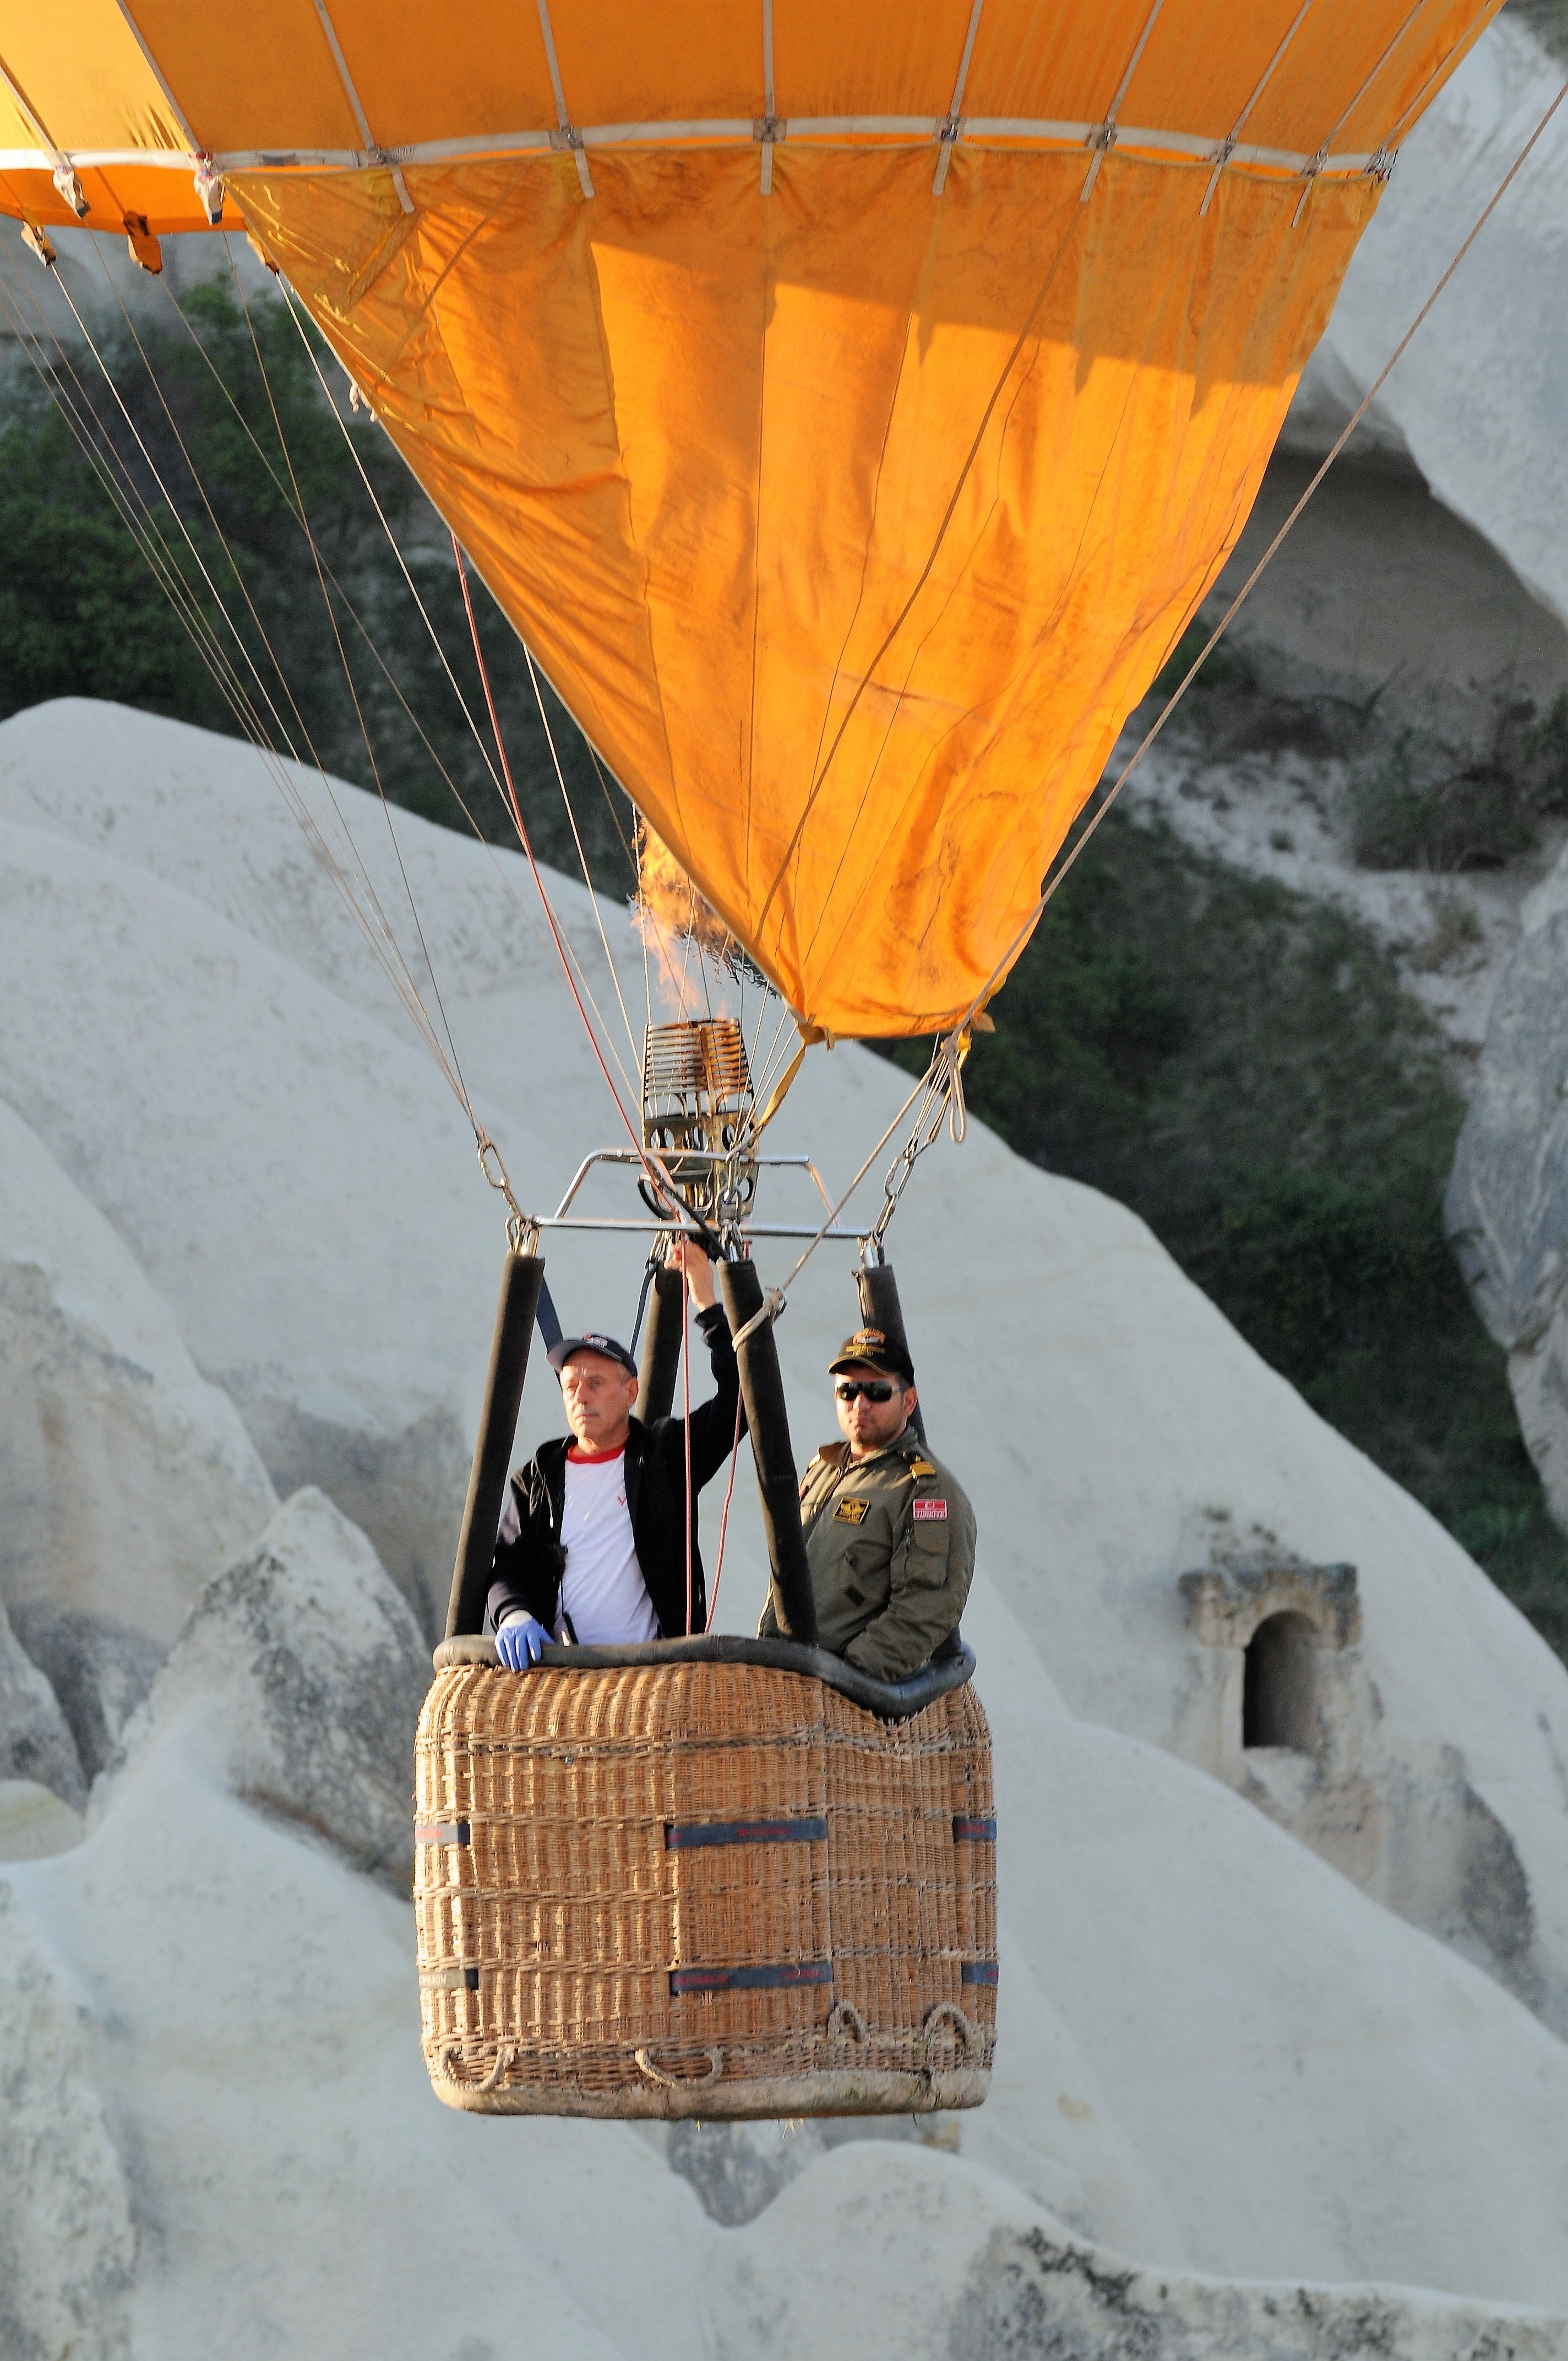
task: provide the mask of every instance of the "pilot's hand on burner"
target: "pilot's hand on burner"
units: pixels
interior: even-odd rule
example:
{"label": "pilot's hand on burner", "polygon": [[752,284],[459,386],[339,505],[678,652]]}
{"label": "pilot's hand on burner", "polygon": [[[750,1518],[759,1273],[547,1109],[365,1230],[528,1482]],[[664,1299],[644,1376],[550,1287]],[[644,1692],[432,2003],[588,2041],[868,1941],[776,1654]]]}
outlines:
{"label": "pilot's hand on burner", "polygon": [[501,1664],[519,1673],[540,1663],[542,1651],[551,1636],[546,1628],[532,1615],[521,1614],[508,1619],[496,1633],[496,1644]]}
{"label": "pilot's hand on burner", "polygon": [[712,1265],[707,1254],[695,1238],[682,1236],[674,1240],[669,1249],[668,1263],[672,1269],[684,1272],[695,1307],[701,1312],[711,1307],[717,1300]]}

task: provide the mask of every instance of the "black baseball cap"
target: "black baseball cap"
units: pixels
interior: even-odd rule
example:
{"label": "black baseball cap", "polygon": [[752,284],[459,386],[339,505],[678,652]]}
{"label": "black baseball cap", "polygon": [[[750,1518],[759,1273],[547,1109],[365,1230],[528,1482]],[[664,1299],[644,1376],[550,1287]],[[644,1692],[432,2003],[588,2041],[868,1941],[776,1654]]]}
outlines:
{"label": "black baseball cap", "polygon": [[579,1351],[590,1350],[615,1361],[634,1377],[639,1375],[638,1366],[629,1350],[616,1339],[601,1334],[590,1333],[579,1336],[560,1338],[548,1351],[547,1357],[550,1365],[559,1373],[569,1359]]}
{"label": "black baseball cap", "polygon": [[915,1383],[914,1366],[905,1345],[879,1328],[863,1327],[846,1339],[836,1357],[828,1364],[830,1374],[838,1375],[852,1366],[867,1367],[907,1388]]}

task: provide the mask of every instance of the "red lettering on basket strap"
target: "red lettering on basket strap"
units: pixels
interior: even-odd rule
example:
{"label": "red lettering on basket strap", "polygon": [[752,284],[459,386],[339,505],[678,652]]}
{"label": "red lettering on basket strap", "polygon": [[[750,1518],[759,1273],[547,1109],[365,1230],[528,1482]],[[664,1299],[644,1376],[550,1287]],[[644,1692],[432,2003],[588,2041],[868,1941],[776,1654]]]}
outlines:
{"label": "red lettering on basket strap", "polygon": [[916,1498],[912,1503],[912,1517],[916,1521],[947,1521],[948,1514],[948,1502],[943,1499],[932,1499]]}
{"label": "red lettering on basket strap", "polygon": [[831,1960],[823,1960],[764,1965],[681,1969],[670,1971],[670,1990],[673,1994],[830,1984],[834,1976]]}
{"label": "red lettering on basket strap", "polygon": [[997,1986],[999,1979],[998,1962],[986,1960],[962,1962],[959,1981],[966,1985]]}
{"label": "red lettering on basket strap", "polygon": [[468,1846],[471,1840],[470,1822],[465,1818],[455,1822],[430,1824],[416,1824],[414,1834],[416,1845],[430,1844]]}
{"label": "red lettering on basket strap", "polygon": [[952,1833],[954,1841],[995,1842],[997,1838],[997,1820],[993,1817],[965,1817],[955,1816],[952,1822]]}
{"label": "red lettering on basket strap", "polygon": [[744,1844],[827,1840],[827,1819],[821,1816],[779,1819],[691,1824],[665,1823],[665,1842],[667,1850]]}

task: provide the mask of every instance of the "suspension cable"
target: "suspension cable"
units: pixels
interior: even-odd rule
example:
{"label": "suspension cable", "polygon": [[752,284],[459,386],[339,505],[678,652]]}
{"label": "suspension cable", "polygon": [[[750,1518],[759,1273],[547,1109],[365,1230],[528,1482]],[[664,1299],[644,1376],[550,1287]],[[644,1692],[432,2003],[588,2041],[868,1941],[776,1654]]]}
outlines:
{"label": "suspension cable", "polygon": [[676,1220],[690,1220],[702,1232],[705,1244],[717,1252],[720,1245],[707,1225],[689,1213],[662,1162],[649,1151],[631,1122],[611,1076],[596,1029],[588,1018],[558,922],[524,822],[499,722],[468,585],[466,567],[460,546],[453,536],[459,580],[478,671],[512,816],[569,988],[599,1069],[649,1183]]}
{"label": "suspension cable", "polygon": [[954,1029],[956,1035],[968,1028],[1022,947],[1132,774],[1144,759],[1306,507],[1459,268],[1568,94],[1568,81],[1564,81],[1414,318],[1195,658],[1061,862]]}
{"label": "suspension cable", "polygon": [[[374,913],[372,917],[313,816],[310,812],[212,623],[166,545],[155,513],[88,398],[59,335],[30,294],[27,299],[55,349],[58,363],[52,375],[43,365],[40,340],[27,331],[17,312],[7,273],[0,273],[0,296],[16,324],[23,346],[44,390],[52,398],[87,463],[165,592],[228,708],[268,770],[470,1121],[485,1177],[504,1193],[515,1221],[528,1225],[511,1191],[502,1159],[476,1117],[452,1049],[450,1057],[436,1034],[318,758],[314,765]],[[164,503],[290,752],[298,760],[290,735],[222,595],[67,285],[57,280],[84,343],[111,392]],[[298,708],[237,565],[139,338],[126,314],[132,336],[225,555],[290,702]],[[75,387],[82,410],[76,411],[67,385]],[[93,448],[93,434],[103,442],[104,457]]]}

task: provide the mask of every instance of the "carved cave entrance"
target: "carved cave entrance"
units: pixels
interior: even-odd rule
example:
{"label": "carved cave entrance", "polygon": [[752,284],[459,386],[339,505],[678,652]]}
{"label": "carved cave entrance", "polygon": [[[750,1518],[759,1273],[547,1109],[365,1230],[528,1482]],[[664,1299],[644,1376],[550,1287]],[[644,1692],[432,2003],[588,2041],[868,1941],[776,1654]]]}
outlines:
{"label": "carved cave entrance", "polygon": [[1318,1636],[1311,1622],[1300,1613],[1280,1611],[1266,1617],[1256,1627],[1245,1649],[1243,1703],[1243,1749],[1281,1748],[1302,1753],[1313,1752],[1317,1736],[1315,1664]]}

